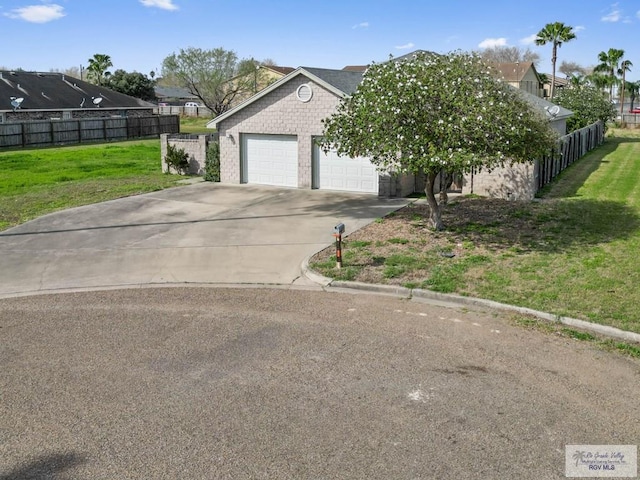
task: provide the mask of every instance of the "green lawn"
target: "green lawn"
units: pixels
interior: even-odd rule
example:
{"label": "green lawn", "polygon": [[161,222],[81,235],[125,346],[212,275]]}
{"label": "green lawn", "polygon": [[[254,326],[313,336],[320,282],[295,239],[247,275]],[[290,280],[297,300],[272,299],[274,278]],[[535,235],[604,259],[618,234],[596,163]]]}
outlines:
{"label": "green lawn", "polygon": [[161,173],[160,143],[158,139],[117,143],[20,150],[0,151],[0,231],[53,211],[167,188],[176,185],[179,177]]}
{"label": "green lawn", "polygon": [[375,222],[345,239],[343,257],[345,264],[341,271],[335,268],[334,248],[327,249],[312,259],[311,266],[326,276],[340,279],[401,285],[483,298],[609,325],[640,334],[640,133],[632,130],[612,130],[605,143],[569,168],[533,202],[511,202],[481,198],[464,198],[446,205],[443,215],[447,229],[443,233],[425,230],[423,218],[428,213],[425,204],[418,203]]}
{"label": "green lawn", "polygon": [[545,248],[533,249],[525,253],[495,260],[487,269],[485,275],[469,290],[478,295],[500,301],[611,325],[623,329],[640,333],[640,178],[640,137],[632,132],[616,131],[603,147],[592,153],[562,174],[542,197],[554,207],[548,214],[549,218],[540,227],[548,229],[549,241]]}
{"label": "green lawn", "polygon": [[180,133],[199,134],[210,134],[216,131],[215,129],[209,129],[205,126],[212,118],[188,117],[181,117],[180,122]]}

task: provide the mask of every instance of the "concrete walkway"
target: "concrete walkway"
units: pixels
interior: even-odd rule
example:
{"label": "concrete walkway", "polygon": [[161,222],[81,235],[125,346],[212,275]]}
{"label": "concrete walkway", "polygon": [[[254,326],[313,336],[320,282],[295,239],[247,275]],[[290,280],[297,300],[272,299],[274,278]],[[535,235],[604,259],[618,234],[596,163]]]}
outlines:
{"label": "concrete walkway", "polygon": [[0,297],[56,290],[173,283],[289,284],[311,282],[300,278],[300,267],[305,258],[332,243],[333,225],[343,221],[349,233],[407,204],[407,199],[382,199],[369,195],[244,185],[222,185],[207,182],[58,212],[0,233]]}

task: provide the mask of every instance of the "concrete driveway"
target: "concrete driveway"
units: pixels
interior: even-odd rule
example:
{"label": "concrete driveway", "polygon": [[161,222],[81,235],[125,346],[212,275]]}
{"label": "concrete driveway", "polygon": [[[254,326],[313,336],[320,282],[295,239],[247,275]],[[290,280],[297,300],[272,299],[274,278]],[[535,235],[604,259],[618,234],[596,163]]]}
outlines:
{"label": "concrete driveway", "polygon": [[290,284],[299,279],[301,262],[307,257],[331,243],[333,226],[339,222],[346,223],[348,233],[406,204],[407,199],[381,199],[368,195],[243,185],[222,185],[207,182],[73,209],[49,215],[0,233],[0,296],[52,290],[171,283],[235,283]]}

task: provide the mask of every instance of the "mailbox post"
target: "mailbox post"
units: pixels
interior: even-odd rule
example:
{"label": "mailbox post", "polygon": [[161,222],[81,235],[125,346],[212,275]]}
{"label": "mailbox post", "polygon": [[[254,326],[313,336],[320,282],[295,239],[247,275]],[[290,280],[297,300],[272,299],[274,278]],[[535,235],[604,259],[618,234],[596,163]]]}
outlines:
{"label": "mailbox post", "polygon": [[345,231],[345,225],[342,223],[340,223],[334,227],[334,231],[333,235],[336,239],[336,268],[342,268],[342,235]]}

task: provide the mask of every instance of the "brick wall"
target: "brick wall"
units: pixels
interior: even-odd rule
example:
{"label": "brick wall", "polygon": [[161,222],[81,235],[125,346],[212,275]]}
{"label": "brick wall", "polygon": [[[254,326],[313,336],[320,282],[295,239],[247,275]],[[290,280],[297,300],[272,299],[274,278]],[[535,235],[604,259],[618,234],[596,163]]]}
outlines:
{"label": "brick wall", "polygon": [[161,167],[163,172],[167,172],[167,166],[165,159],[167,152],[167,146],[170,145],[184,150],[189,156],[189,174],[200,175],[204,175],[205,171],[205,165],[209,136],[205,135],[192,136],[188,135],[177,135],[161,134]]}
{"label": "brick wall", "polygon": [[490,171],[484,170],[465,175],[463,181],[462,194],[474,194],[496,198],[500,198],[510,200],[530,200],[534,198],[536,192],[535,169],[535,164],[533,163],[519,164],[509,167],[496,168]]}

